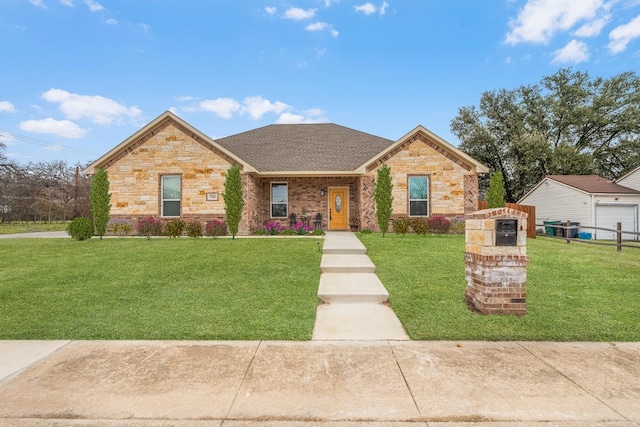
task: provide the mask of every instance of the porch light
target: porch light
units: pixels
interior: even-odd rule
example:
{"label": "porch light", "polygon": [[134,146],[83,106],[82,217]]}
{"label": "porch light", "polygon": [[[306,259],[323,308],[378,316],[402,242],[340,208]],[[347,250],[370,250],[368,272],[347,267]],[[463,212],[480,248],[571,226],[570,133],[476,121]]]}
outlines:
{"label": "porch light", "polygon": [[323,196],[325,195],[325,190],[323,189],[320,190],[320,195]]}

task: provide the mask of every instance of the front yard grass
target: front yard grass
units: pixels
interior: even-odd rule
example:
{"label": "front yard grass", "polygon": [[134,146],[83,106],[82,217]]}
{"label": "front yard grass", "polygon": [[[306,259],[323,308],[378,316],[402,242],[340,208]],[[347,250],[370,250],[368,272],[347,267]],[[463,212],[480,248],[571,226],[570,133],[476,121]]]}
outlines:
{"label": "front yard grass", "polygon": [[311,338],[315,315],[321,253],[318,248],[319,239],[195,239],[137,238],[93,240],[80,242],[70,239],[0,239],[0,339],[133,339],[172,340],[307,340]]}
{"label": "front yard grass", "polygon": [[527,253],[530,258],[527,280],[527,314],[521,317],[500,315],[488,316],[471,312],[465,304],[464,235],[432,235],[424,237],[416,235],[371,234],[360,236],[377,268],[377,274],[390,293],[391,305],[413,340],[538,340],[561,341],[640,341],[640,250],[627,248],[618,254],[615,248],[575,243],[567,245],[565,241],[540,238],[527,240]]}
{"label": "front yard grass", "polygon": [[0,223],[0,234],[10,234],[34,232],[53,231],[65,231],[70,221],[37,222],[35,221],[13,221],[15,222],[4,223]]}

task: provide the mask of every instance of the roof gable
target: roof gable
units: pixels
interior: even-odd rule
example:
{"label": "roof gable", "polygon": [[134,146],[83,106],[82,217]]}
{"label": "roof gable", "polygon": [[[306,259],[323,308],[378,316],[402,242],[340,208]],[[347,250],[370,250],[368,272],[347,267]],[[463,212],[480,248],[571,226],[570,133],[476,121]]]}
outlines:
{"label": "roof gable", "polygon": [[329,173],[333,172],[352,173],[368,159],[392,145],[393,141],[331,123],[321,124],[274,124],[216,140],[216,142],[254,166],[261,173]]}
{"label": "roof gable", "polygon": [[470,172],[479,173],[488,173],[489,169],[484,165],[471,157],[424,127],[420,125],[399,139],[383,151],[378,153],[361,166],[361,170],[371,171],[382,165],[389,159],[415,141],[420,140],[447,158]]}
{"label": "roof gable", "polygon": [[163,129],[172,124],[181,131],[188,135],[195,141],[225,158],[231,163],[237,163],[242,166],[244,171],[254,171],[253,167],[223,147],[219,145],[213,140],[174,114],[169,111],[166,111],[144,127],[88,166],[83,170],[83,174],[92,176],[97,168],[107,168],[139,147]]}
{"label": "roof gable", "polygon": [[615,182],[599,176],[597,175],[550,175],[545,178],[550,179],[561,183],[587,193],[596,194],[640,194],[640,191],[635,190],[615,183]]}

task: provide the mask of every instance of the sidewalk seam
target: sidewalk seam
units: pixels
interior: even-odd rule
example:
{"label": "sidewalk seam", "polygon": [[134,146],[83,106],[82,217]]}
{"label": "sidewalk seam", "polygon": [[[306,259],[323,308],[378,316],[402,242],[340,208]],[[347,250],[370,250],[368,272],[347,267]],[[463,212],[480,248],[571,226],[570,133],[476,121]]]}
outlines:
{"label": "sidewalk seam", "polygon": [[556,372],[585,393],[590,396],[596,400],[626,421],[633,422],[633,421],[608,404],[600,398],[587,390],[574,380],[554,366],[540,355],[537,354],[532,350],[526,347],[523,342],[515,341],[515,343],[527,352],[544,364]]}
{"label": "sidewalk seam", "polygon": [[393,356],[395,362],[400,372],[404,382],[411,397],[419,417],[422,417],[423,415],[420,409],[413,392],[398,360],[396,354],[392,345],[390,341],[386,341],[386,342],[390,349]]}
{"label": "sidewalk seam", "polygon": [[243,376],[226,413],[222,421],[231,419],[229,417],[231,413],[238,398],[240,392],[245,383],[246,379],[255,359],[256,356],[261,346],[262,346],[263,340],[260,340],[258,343],[252,356],[248,363]]}

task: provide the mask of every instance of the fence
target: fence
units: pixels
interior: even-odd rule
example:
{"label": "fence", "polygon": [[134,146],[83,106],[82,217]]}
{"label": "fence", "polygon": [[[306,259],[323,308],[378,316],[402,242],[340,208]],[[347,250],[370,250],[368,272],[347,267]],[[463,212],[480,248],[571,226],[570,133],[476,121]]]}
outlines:
{"label": "fence", "polygon": [[[640,244],[631,244],[631,242],[623,243],[622,236],[623,234],[627,234],[636,236],[636,241],[640,236],[640,232],[631,232],[622,230],[620,221],[616,223],[616,229],[612,229],[600,227],[584,226],[580,225],[579,228],[581,229],[598,230],[612,232],[616,234],[616,239],[615,243],[604,241],[599,241],[570,237],[573,235],[572,231],[576,226],[572,226],[569,219],[566,223],[558,224],[552,224],[548,223],[544,224],[537,224],[536,227],[544,227],[545,229],[552,228],[556,231],[562,230],[562,236],[552,236],[548,234],[546,235],[550,238],[565,239],[568,245],[571,241],[583,243],[607,246],[616,246],[618,252],[622,251],[622,247],[633,248],[640,248]],[[554,232],[555,235],[559,233]]]}
{"label": "fence", "polygon": [[[530,238],[535,239],[537,234],[535,221],[536,215],[536,210],[535,206],[523,205],[512,203],[506,203],[506,207],[523,212],[528,213],[527,228],[527,237]],[[486,200],[478,200],[478,209],[481,210],[488,209],[488,204]]]}

